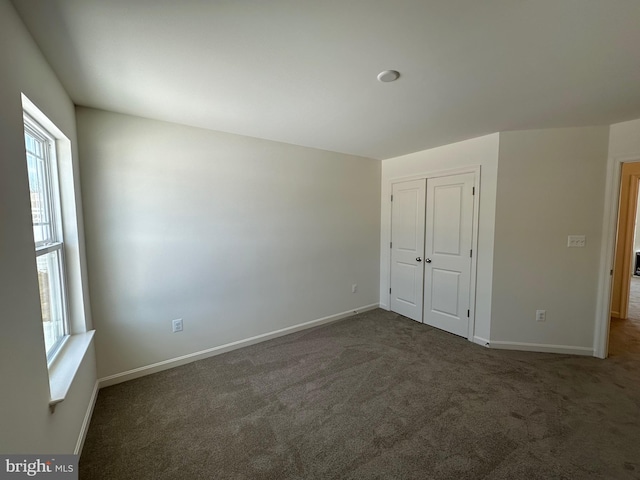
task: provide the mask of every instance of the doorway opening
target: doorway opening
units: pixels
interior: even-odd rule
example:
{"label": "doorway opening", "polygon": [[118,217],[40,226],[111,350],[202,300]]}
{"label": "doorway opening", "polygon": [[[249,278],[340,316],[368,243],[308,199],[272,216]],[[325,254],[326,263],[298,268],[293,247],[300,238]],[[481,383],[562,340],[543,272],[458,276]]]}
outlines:
{"label": "doorway opening", "polygon": [[[640,194],[636,193],[636,209],[634,217],[634,229],[631,256],[631,270],[627,312],[627,320],[634,321],[640,323]],[[640,183],[636,188],[637,193],[640,192]]]}
{"label": "doorway opening", "polygon": [[618,211],[617,234],[615,245],[612,291],[611,295],[608,350],[611,356],[625,353],[640,352],[640,206],[639,202],[640,180],[640,163],[635,162],[622,164],[620,180]]}

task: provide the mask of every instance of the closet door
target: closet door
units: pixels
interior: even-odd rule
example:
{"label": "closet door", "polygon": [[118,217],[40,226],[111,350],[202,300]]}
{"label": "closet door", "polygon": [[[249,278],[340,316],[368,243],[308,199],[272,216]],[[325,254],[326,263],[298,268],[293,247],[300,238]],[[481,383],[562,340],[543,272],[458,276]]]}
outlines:
{"label": "closet door", "polygon": [[469,326],[473,222],[473,189],[476,176],[472,173],[468,173],[428,179],[426,193],[426,231],[424,269],[424,323],[467,338]]}
{"label": "closet door", "polygon": [[424,268],[423,256],[424,252],[425,226],[425,203],[426,179],[399,183],[392,184],[391,258],[391,279],[390,306],[391,310],[422,323],[423,312]]}

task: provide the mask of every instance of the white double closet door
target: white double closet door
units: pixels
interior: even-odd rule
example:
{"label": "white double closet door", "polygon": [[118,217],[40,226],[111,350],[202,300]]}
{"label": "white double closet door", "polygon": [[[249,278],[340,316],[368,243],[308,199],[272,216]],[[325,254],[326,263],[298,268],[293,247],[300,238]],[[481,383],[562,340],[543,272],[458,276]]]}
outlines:
{"label": "white double closet door", "polygon": [[396,183],[392,185],[391,256],[391,310],[415,320],[461,336],[468,337],[469,331],[470,312],[475,173],[460,174]]}

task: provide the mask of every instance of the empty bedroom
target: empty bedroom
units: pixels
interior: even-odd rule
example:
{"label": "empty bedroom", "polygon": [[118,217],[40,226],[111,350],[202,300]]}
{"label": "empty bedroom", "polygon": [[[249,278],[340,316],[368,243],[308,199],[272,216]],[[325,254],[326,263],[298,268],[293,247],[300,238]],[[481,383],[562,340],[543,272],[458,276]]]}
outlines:
{"label": "empty bedroom", "polygon": [[640,7],[636,0],[502,0],[298,1],[0,0],[0,315],[0,478],[137,479],[640,479],[640,332],[618,284],[620,277],[632,285],[634,216],[626,213],[640,159]]}

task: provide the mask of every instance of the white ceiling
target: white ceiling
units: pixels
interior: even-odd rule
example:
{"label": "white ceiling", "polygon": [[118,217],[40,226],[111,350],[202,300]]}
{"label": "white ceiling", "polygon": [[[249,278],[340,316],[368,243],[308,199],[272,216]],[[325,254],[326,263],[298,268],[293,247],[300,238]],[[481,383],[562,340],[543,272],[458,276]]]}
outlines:
{"label": "white ceiling", "polygon": [[[11,0],[76,104],[278,141],[383,159],[497,131],[520,129],[608,124],[640,117],[640,0]],[[394,83],[379,83],[375,76],[384,69],[400,70],[402,77]]]}

